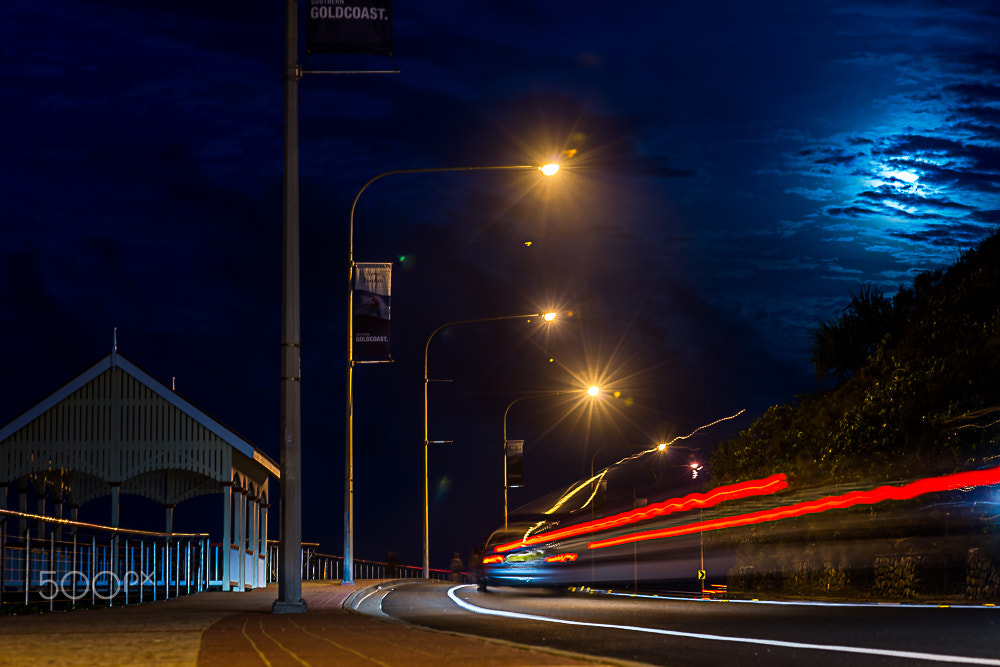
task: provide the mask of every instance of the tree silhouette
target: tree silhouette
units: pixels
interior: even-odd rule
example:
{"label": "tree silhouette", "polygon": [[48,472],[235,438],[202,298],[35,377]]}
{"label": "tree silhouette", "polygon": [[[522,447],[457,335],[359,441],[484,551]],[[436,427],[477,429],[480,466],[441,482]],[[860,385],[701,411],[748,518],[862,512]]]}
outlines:
{"label": "tree silhouette", "polygon": [[885,297],[881,291],[869,283],[862,284],[857,292],[851,292],[851,301],[838,318],[820,325],[810,332],[812,339],[812,350],[811,361],[816,377],[822,379],[832,376],[838,385],[865,366],[869,358],[887,334],[895,333],[901,324],[902,317],[894,311],[893,301]]}

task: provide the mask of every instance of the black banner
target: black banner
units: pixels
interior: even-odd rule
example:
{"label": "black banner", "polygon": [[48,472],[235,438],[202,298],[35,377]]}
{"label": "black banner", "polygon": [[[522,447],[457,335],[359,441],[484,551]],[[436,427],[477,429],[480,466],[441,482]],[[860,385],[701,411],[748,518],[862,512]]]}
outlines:
{"label": "black banner", "polygon": [[353,355],[355,359],[387,361],[391,359],[390,348],[390,313],[391,263],[356,263],[355,268],[353,303]]}
{"label": "black banner", "polygon": [[306,31],[306,53],[338,54],[392,55],[392,0],[307,0]]}
{"label": "black banner", "polygon": [[506,472],[506,483],[508,488],[515,488],[523,486],[523,450],[524,440],[508,440],[505,442]]}

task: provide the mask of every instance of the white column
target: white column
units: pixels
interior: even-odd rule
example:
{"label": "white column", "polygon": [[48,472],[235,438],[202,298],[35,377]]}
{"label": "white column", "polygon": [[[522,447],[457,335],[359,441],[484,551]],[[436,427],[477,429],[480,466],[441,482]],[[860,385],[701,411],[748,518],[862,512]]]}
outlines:
{"label": "white column", "polygon": [[[44,482],[35,484],[35,491],[36,507],[35,514],[42,516],[46,516],[46,499]],[[39,538],[46,538],[46,532],[47,524],[43,522],[39,521],[36,526],[36,533]]]}
{"label": "white column", "polygon": [[120,517],[120,508],[119,504],[120,500],[120,483],[110,483],[111,493],[111,527],[119,527]]}
{"label": "white column", "polygon": [[[53,499],[53,516],[58,519],[63,519],[63,507],[64,505],[61,493],[57,493]],[[55,524],[55,541],[62,541],[62,528],[61,524]]]}
{"label": "white column", "polygon": [[268,548],[268,522],[267,511],[269,506],[266,502],[262,502],[261,507],[259,541],[259,553],[264,555],[265,580],[266,585],[270,572],[270,552]]}
{"label": "white column", "polygon": [[239,492],[237,514],[237,527],[236,536],[238,547],[237,557],[238,559],[238,569],[239,579],[238,590],[245,590],[246,538],[246,525],[247,497],[246,490],[241,488]]}
{"label": "white column", "polygon": [[251,588],[256,588],[258,581],[259,558],[258,543],[259,519],[259,504],[257,495],[252,495],[249,499],[248,530],[248,551],[253,554],[250,560],[251,568],[250,576],[251,584]]}
{"label": "white column", "polygon": [[220,558],[222,558],[222,591],[230,591],[230,555],[232,539],[232,482],[222,483],[223,491],[223,527],[220,554]]}
{"label": "white column", "polygon": [[[18,489],[19,500],[18,505],[18,511],[23,514],[27,513],[28,510],[27,503],[28,488],[26,482],[23,486],[19,484]],[[21,518],[19,521],[19,536],[23,538],[27,527],[25,519]]]}

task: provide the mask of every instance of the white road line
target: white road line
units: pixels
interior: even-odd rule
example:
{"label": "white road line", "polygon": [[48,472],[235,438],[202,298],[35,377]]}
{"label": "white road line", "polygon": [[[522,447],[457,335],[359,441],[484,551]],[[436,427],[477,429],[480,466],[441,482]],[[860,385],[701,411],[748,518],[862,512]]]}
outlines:
{"label": "white road line", "polygon": [[461,585],[450,588],[447,595],[459,606],[474,613],[561,624],[631,631],[696,639],[752,644],[798,649],[804,649],[900,658],[948,663],[987,665],[1000,666],[1000,659],[970,657],[870,648],[805,643],[693,633],[654,628],[578,621],[483,608],[479,607],[459,598],[455,592],[471,585]]}
{"label": "white road line", "polygon": [[[598,594],[622,597],[662,600],[671,600],[704,603],[744,604],[763,605],[788,606],[852,607],[859,608],[878,608],[882,607],[905,608],[918,608],[925,609],[933,607],[952,606],[940,604],[895,602],[837,602],[825,601],[821,602],[794,600],[778,600],[736,599],[724,598],[716,599],[635,593],[622,593],[609,590],[594,590]],[[981,609],[997,612],[1000,608],[991,604],[961,604],[954,607],[964,609]]]}
{"label": "white road line", "polygon": [[365,595],[359,600],[355,604],[355,608],[360,608],[361,604],[370,597],[376,593],[381,592],[381,588],[376,588]]}

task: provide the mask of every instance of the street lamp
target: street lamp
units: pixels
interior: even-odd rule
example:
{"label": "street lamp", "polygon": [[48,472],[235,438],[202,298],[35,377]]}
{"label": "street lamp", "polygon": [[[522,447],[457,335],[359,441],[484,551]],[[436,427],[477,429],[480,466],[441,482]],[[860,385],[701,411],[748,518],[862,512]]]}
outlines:
{"label": "street lamp", "polygon": [[507,416],[513,405],[520,401],[529,399],[546,397],[564,394],[566,391],[556,391],[546,393],[519,397],[510,402],[504,412],[503,425],[504,459],[504,529],[506,530],[508,526],[508,485],[507,454],[506,450],[507,444]]}
{"label": "street lamp", "polygon": [[[555,391],[520,397],[516,398],[510,402],[504,412],[503,427],[503,437],[505,450],[504,463],[504,529],[506,530],[508,526],[508,498],[507,469],[506,442],[507,444],[507,417],[510,410],[517,402],[528,399],[541,398],[570,393],[576,393],[575,389],[574,391]],[[597,397],[600,393],[600,388],[596,386],[590,386],[585,392],[592,398]]]}
{"label": "street lamp", "polygon": [[[534,317],[540,317],[547,322],[553,321],[558,315],[554,312],[481,318],[449,322],[438,327],[430,334],[425,345],[424,365],[423,402],[423,435],[424,455],[423,532],[423,578],[429,578],[429,489],[428,450],[431,443],[428,438],[428,387],[429,383],[428,362],[429,345],[436,334],[447,327],[456,325],[498,321],[510,319],[526,319]],[[434,444],[442,444],[448,441],[434,441]]]}
{"label": "street lamp", "polygon": [[[470,171],[539,171],[546,176],[554,175],[560,169],[557,164],[537,165],[474,166],[391,170],[377,175],[364,184],[353,199],[350,210],[348,256],[349,261],[347,337],[346,392],[344,522],[344,565],[343,584],[353,584],[353,369],[355,364],[353,345],[353,285],[355,268],[354,253],[354,214],[358,200],[368,187],[378,180],[391,175]],[[425,513],[424,536],[424,578],[429,576],[427,549],[427,493],[426,470],[427,455],[426,418],[426,356],[425,352]]]}

